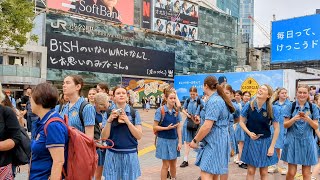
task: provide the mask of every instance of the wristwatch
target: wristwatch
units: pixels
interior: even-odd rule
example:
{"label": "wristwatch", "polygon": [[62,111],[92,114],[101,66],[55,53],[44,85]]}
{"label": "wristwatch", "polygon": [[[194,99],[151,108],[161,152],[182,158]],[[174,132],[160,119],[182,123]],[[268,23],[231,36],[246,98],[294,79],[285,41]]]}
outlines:
{"label": "wristwatch", "polygon": [[192,140],[194,141],[192,142],[197,143],[197,140],[195,139]]}

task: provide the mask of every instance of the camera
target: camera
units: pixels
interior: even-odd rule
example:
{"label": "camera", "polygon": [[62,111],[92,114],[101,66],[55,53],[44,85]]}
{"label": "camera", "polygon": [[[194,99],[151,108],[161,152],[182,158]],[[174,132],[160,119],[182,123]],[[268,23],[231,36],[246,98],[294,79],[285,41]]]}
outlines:
{"label": "camera", "polygon": [[121,108],[117,109],[113,112],[115,112],[117,113],[117,115],[121,115],[121,114],[123,111],[123,109]]}

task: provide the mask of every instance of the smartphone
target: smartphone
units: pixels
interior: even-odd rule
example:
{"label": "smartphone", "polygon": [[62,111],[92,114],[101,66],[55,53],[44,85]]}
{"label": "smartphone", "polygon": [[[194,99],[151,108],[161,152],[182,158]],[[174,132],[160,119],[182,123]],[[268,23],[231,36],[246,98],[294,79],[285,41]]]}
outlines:
{"label": "smartphone", "polygon": [[301,116],[305,116],[305,113],[303,112],[299,112],[300,117]]}

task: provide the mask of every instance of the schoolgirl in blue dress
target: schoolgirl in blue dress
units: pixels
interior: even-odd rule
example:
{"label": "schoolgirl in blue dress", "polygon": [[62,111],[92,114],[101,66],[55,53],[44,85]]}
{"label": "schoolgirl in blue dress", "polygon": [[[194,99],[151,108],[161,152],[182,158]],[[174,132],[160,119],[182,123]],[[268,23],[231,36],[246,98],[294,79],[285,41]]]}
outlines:
{"label": "schoolgirl in blue dress", "polygon": [[[180,155],[180,151],[182,146],[181,123],[180,125],[181,118],[179,110],[174,107],[176,100],[176,93],[173,91],[167,90],[165,96],[165,105],[164,105],[157,109],[155,115],[153,128],[156,133],[157,131],[156,154],[156,158],[162,159],[161,180],[167,179],[167,173],[170,166],[170,172],[172,179],[176,179],[176,169],[177,159]],[[164,111],[164,116],[163,112],[160,111]],[[158,123],[161,122],[161,124]]]}
{"label": "schoolgirl in blue dress", "polygon": [[[228,173],[228,164],[230,156],[230,138],[228,129],[229,127],[229,119],[231,115],[235,110],[230,99],[226,96],[224,92],[223,87],[219,85],[217,79],[212,76],[208,76],[204,81],[204,85],[203,89],[208,98],[204,108],[205,114],[205,119],[204,123],[200,128],[197,134],[189,145],[193,148],[198,148],[198,142],[202,141],[202,147],[198,151],[196,162],[195,164],[200,167],[201,171],[201,179],[218,179],[219,175],[224,175]],[[220,179],[224,179],[228,176],[221,176]]]}
{"label": "schoolgirl in blue dress", "polygon": [[[313,167],[312,176],[312,179],[314,179],[313,177],[317,177],[319,175],[320,167],[320,148],[318,144],[317,148],[318,154],[318,161],[317,165]],[[320,94],[316,94],[314,97],[314,101],[313,101],[317,106],[319,113],[320,111]],[[316,135],[316,142],[319,143],[320,135],[320,125],[318,129],[318,130],[315,131]]]}
{"label": "schoolgirl in blue dress", "polygon": [[183,108],[182,111],[187,117],[187,118],[184,122],[182,129],[182,143],[184,143],[184,148],[185,146],[184,153],[184,160],[180,166],[181,168],[188,166],[188,157],[190,150],[189,144],[195,136],[197,131],[193,131],[188,129],[187,126],[188,121],[192,121],[191,118],[195,116],[199,104],[197,104],[197,99],[199,98],[197,92],[197,88],[195,87],[191,87],[189,91],[190,95],[190,98],[184,102]]}
{"label": "schoolgirl in blue dress", "polygon": [[135,110],[135,118],[132,120],[131,107],[126,103],[128,98],[126,89],[119,86],[113,90],[114,95],[113,98],[115,104],[112,108],[112,111],[103,130],[101,135],[103,139],[111,139],[114,143],[114,147],[106,151],[103,174],[107,180],[134,180],[138,178],[141,174],[137,151],[138,141],[142,136],[142,132],[141,121],[139,112]]}
{"label": "schoolgirl in blue dress", "polygon": [[68,120],[69,126],[75,127],[77,129],[82,132],[83,132],[89,137],[93,138],[94,136],[95,115],[95,111],[94,107],[90,104],[87,104],[84,108],[82,113],[83,117],[84,127],[82,124],[80,118],[80,112],[79,112],[81,104],[85,101],[84,97],[80,97],[81,90],[84,84],[83,81],[82,77],[78,75],[70,75],[65,78],[63,84],[63,94],[69,98],[69,102],[66,104],[61,112],[61,116],[67,115],[68,116]]}
{"label": "schoolgirl in blue dress", "polygon": [[[279,113],[279,124],[280,130],[278,138],[275,146],[277,155],[279,160],[280,160],[281,155],[281,151],[283,148],[285,138],[287,130],[288,129],[284,128],[284,117],[285,111],[287,108],[287,107],[291,106],[291,103],[288,98],[287,91],[285,88],[279,88],[274,94],[273,102],[273,106],[279,110],[277,110]],[[268,168],[268,172],[271,173],[277,172],[277,171],[283,175],[286,175],[287,173],[287,164],[284,164],[280,167],[279,165],[280,161],[278,161],[278,166],[276,165],[271,166]],[[273,135],[274,130],[272,126],[271,128],[271,132]]]}
{"label": "schoolgirl in blue dress", "polygon": [[[303,179],[311,179],[311,166],[317,164],[317,147],[313,132],[318,129],[319,111],[317,111],[317,106],[308,102],[309,98],[309,92],[310,90],[308,85],[299,85],[297,89],[296,100],[292,105],[287,108],[285,116],[284,127],[287,128],[287,133],[282,152],[281,160],[288,162],[288,168],[287,179],[293,179],[296,173],[297,169],[297,165],[302,165],[302,171]],[[293,114],[292,112],[293,107]]]}
{"label": "schoolgirl in blue dress", "polygon": [[[241,128],[239,123],[238,122],[235,132],[236,130],[236,140],[238,144],[238,151],[239,149],[238,160],[240,160],[236,163],[240,166],[239,167],[246,169],[248,165],[241,161],[242,152],[244,144],[246,134],[245,136],[245,134],[244,130]],[[245,105],[245,104],[249,102],[251,98],[251,93],[247,91],[246,91],[244,92],[243,93],[242,100],[239,105],[240,111]]]}
{"label": "schoolgirl in blue dress", "polygon": [[[247,173],[247,180],[253,180],[256,172],[256,168],[260,168],[260,176],[262,180],[266,180],[268,175],[268,166],[276,164],[279,161],[275,152],[274,154],[276,141],[278,137],[279,131],[279,124],[277,119],[278,115],[277,109],[273,108],[271,100],[270,100],[273,93],[272,88],[268,85],[261,85],[258,89],[255,99],[245,105],[242,110],[240,120],[240,125],[246,133],[245,141],[243,150],[241,158],[241,161],[245,162],[248,166]],[[272,122],[274,128],[274,132],[273,136],[271,135],[270,126]]]}
{"label": "schoolgirl in blue dress", "polygon": [[[109,99],[107,94],[105,93],[96,93],[93,100],[96,113],[95,119],[99,125],[101,129],[104,127],[102,121],[105,124],[106,121],[108,117],[107,118],[107,114],[105,111],[109,106]],[[102,148],[99,148],[99,144],[97,144],[98,163],[98,166],[95,173],[95,180],[101,180],[105,158],[106,150]],[[96,137],[96,135],[94,136],[95,140],[98,140],[102,138],[100,137]]]}

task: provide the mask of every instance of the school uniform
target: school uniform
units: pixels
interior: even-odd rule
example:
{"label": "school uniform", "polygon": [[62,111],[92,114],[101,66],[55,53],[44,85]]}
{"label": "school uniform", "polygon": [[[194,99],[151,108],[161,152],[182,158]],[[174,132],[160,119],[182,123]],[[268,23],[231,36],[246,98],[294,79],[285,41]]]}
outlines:
{"label": "school uniform", "polygon": [[196,114],[194,114],[200,116],[200,126],[203,125],[203,124],[205,120],[205,114],[204,107],[206,103],[202,98],[200,101],[201,104],[197,107]]}
{"label": "school uniform", "polygon": [[[105,149],[97,148],[97,151],[96,149],[98,156],[98,166],[103,166],[105,159],[106,150]],[[107,118],[107,114],[106,112],[100,113],[101,112],[96,112],[96,117],[94,118],[96,118],[98,123],[106,122]],[[103,125],[102,128],[104,127]]]}
{"label": "school uniform", "polygon": [[237,140],[236,137],[236,133],[233,127],[234,123],[234,120],[240,117],[240,108],[238,104],[237,103],[233,103],[234,109],[235,107],[235,112],[232,114],[231,115],[229,121],[229,132],[231,144],[231,149],[233,149],[234,153],[237,154],[239,153]]}
{"label": "school uniform", "polygon": [[[318,161],[317,145],[313,133],[313,129],[308,123],[301,119],[294,123],[291,127],[287,129],[287,133],[282,152],[281,159],[282,160],[291,164],[297,164],[301,165],[308,166],[316,165]],[[312,104],[313,114],[311,115],[309,103],[306,102],[302,109],[296,100],[296,106],[291,116],[292,105],[287,108],[286,112],[285,117],[289,118],[293,117],[299,113],[299,112],[303,112],[310,115],[309,116],[312,120],[317,119],[318,121],[320,117],[319,115],[319,111],[317,111],[317,106],[314,104]]]}
{"label": "school uniform", "polygon": [[[132,135],[126,123],[118,123],[116,119],[111,123],[111,128],[110,135],[109,139],[114,142],[114,147],[106,151],[103,174],[105,177],[105,179],[112,180],[134,180],[141,176],[140,166],[138,158],[137,150],[138,142],[136,138]],[[138,111],[136,111],[134,121],[130,113],[130,106],[127,104],[124,110],[130,121],[135,125],[141,125],[141,120],[140,115]],[[113,109],[118,109],[115,105]]]}
{"label": "school uniform", "polygon": [[[196,131],[191,131],[187,129],[187,127],[188,117],[184,122],[182,129],[182,143],[187,142],[185,143],[190,143],[195,136],[196,135]],[[187,110],[189,115],[194,115],[196,114],[197,106],[197,98],[193,99],[190,98],[190,101],[188,105],[187,103],[187,99],[184,103],[183,108]]]}
{"label": "school uniform", "polygon": [[68,138],[68,132],[66,126],[60,122],[53,122],[48,125],[47,130],[47,135],[45,135],[44,130],[45,123],[51,118],[58,118],[62,119],[62,117],[53,109],[46,114],[43,118],[36,121],[36,127],[35,134],[31,143],[32,157],[30,165],[30,175],[29,180],[39,180],[48,179],[51,174],[51,170],[53,162],[49,149],[59,147],[64,147],[65,163],[66,168],[67,160]]}
{"label": "school uniform", "polygon": [[274,122],[278,122],[278,114],[277,109],[273,108],[273,114],[275,118],[271,120],[268,116],[267,109],[267,105],[265,102],[259,110],[256,100],[254,103],[254,110],[251,109],[250,103],[247,103],[243,108],[241,112],[241,116],[247,119],[246,121],[246,125],[249,131],[258,134],[263,134],[256,140],[252,140],[246,133],[244,145],[242,153],[241,160],[242,161],[247,164],[253,166],[257,168],[266,167],[276,164],[278,162],[278,158],[276,152],[274,152],[273,156],[267,156],[268,150],[271,144],[272,138],[270,129],[270,125]]}
{"label": "school uniform", "polygon": [[[157,134],[158,138],[157,139],[156,148],[156,152],[155,156],[160,159],[165,160],[173,160],[178,158],[176,157],[180,157],[180,151],[177,150],[178,144],[179,143],[178,138],[177,128],[175,128],[170,130],[158,131]],[[166,127],[172,123],[173,125],[181,122],[181,116],[179,112],[177,116],[175,111],[174,109],[170,112],[168,109],[167,105],[164,105],[165,114],[163,118],[162,124],[159,126],[164,127]],[[158,108],[155,114],[154,120],[158,122],[160,122],[162,118],[161,111],[161,107],[159,108]]]}
{"label": "school uniform", "polygon": [[[80,97],[76,103],[71,107],[70,106],[70,102],[67,103],[64,107],[60,114],[61,114],[62,118],[65,115],[69,116],[68,117],[68,122],[69,126],[75,127],[77,129],[82,132],[84,132],[85,128],[82,125],[81,120],[80,122],[79,112],[81,104],[81,103],[86,100],[82,97]],[[83,109],[82,116],[83,114],[84,126],[94,126],[95,124],[95,116],[96,112],[94,107],[90,104],[87,104]]]}
{"label": "school uniform", "polygon": [[[245,137],[246,133],[245,132],[241,127],[239,123],[237,123],[235,132],[236,140],[237,143],[242,141],[243,142],[245,141]],[[238,105],[238,106],[241,112],[242,108],[246,105],[245,104],[242,100]]]}
{"label": "school uniform", "polygon": [[[275,148],[282,149],[283,149],[284,141],[286,136],[287,130],[288,129],[284,128],[284,115],[287,108],[287,107],[291,106],[291,103],[287,98],[286,101],[282,104],[279,103],[279,101],[276,101],[273,106],[278,109],[279,115],[279,119],[278,117],[280,130],[278,138],[275,145]],[[271,131],[272,135],[274,133],[274,129],[272,125],[271,127]]]}
{"label": "school uniform", "polygon": [[198,150],[197,158],[196,159],[195,165],[199,166],[202,171],[212,174],[228,174],[228,164],[230,157],[230,138],[228,129],[229,123],[230,113],[226,104],[222,98],[215,92],[214,94],[210,96],[204,107],[205,115],[204,120],[214,121],[214,125],[210,131],[202,141],[202,145]]}

